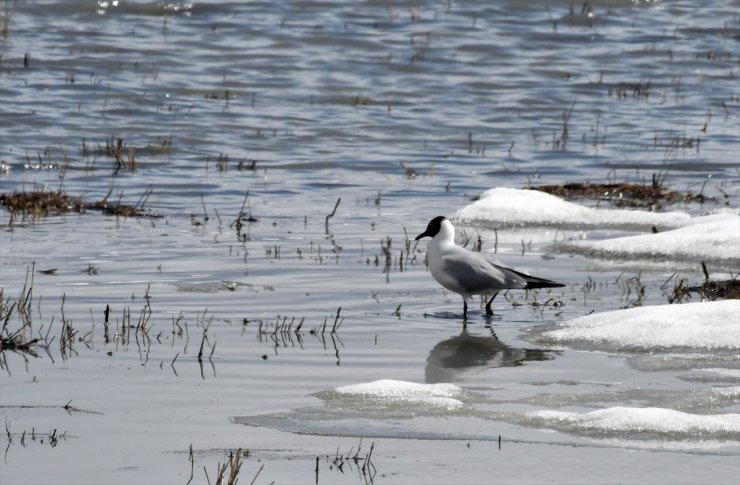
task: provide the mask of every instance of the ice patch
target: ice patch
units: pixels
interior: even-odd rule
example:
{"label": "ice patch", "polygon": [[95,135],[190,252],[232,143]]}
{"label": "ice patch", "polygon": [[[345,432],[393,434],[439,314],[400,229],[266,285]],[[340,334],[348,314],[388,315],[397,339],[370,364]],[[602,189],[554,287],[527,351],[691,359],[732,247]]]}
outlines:
{"label": "ice patch", "polygon": [[687,226],[663,232],[635,235],[595,241],[575,241],[559,245],[561,249],[585,252],[589,255],[610,258],[632,258],[639,257],[646,258],[702,260],[719,260],[740,261],[740,216],[732,214],[716,214],[711,216],[698,217],[688,221]]}
{"label": "ice patch", "polygon": [[727,300],[726,301],[702,302],[674,305],[647,306],[594,314],[570,320],[559,325],[561,328],[544,332],[543,337],[548,340],[566,343],[583,343],[612,350],[639,350],[661,348],[683,347],[707,350],[712,349],[740,349],[740,300]]}
{"label": "ice patch", "polygon": [[707,368],[703,369],[696,369],[696,372],[699,373],[714,374],[723,377],[734,378],[740,380],[740,369],[716,368]]}
{"label": "ice patch", "polygon": [[612,437],[617,434],[623,437],[644,438],[663,437],[677,439],[713,439],[736,440],[740,438],[740,414],[727,414],[705,415],[691,414],[669,409],[652,407],[648,408],[613,407],[582,413],[547,410],[529,412],[525,415],[534,421],[534,425],[557,429],[563,431],[596,436]]}
{"label": "ice patch", "polygon": [[[452,384],[423,384],[394,380],[379,380],[372,382],[349,385],[315,393],[316,397],[323,401],[321,405],[304,407],[290,411],[251,416],[235,417],[233,421],[244,424],[260,426],[306,434],[400,438],[431,439],[495,439],[473,424],[461,430],[460,422],[476,421],[466,416],[472,409],[464,403],[477,395]],[[456,426],[452,428],[438,425],[440,417],[456,416]]]}
{"label": "ice patch", "polygon": [[463,407],[463,403],[460,399],[463,390],[458,386],[453,384],[423,384],[386,379],[371,382],[344,386],[336,388],[334,392],[339,398],[346,397],[356,397],[371,401],[377,404],[384,403],[389,406],[408,405],[419,405],[450,410],[458,409]]}
{"label": "ice patch", "polygon": [[689,214],[682,212],[670,212],[658,213],[636,210],[592,208],[566,201],[556,196],[535,190],[497,187],[484,192],[478,200],[456,212],[454,217],[464,222],[490,222],[506,226],[523,226],[527,225],[568,227],[577,228],[640,228],[647,229],[653,227],[668,229],[680,227],[689,223],[691,219]]}

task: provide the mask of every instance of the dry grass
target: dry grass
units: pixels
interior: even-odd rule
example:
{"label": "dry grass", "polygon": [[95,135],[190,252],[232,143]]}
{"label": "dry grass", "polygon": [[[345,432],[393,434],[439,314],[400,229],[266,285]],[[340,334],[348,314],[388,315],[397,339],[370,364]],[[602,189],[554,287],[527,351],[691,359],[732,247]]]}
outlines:
{"label": "dry grass", "polygon": [[548,185],[530,188],[565,198],[577,198],[581,197],[596,198],[609,201],[621,206],[640,207],[646,207],[662,203],[695,202],[702,203],[715,199],[699,194],[695,194],[688,192],[675,192],[664,187],[661,183],[655,181],[651,184],[621,183],[598,184],[586,183],[569,183],[561,185]]}
{"label": "dry grass", "polygon": [[34,218],[51,215],[57,215],[70,212],[83,213],[89,210],[99,211],[109,215],[128,217],[137,217],[158,218],[158,215],[144,210],[144,205],[152,191],[150,187],[144,194],[137,205],[133,206],[117,203],[110,203],[108,200],[110,193],[100,200],[93,202],[84,202],[81,198],[67,195],[63,190],[54,191],[36,190],[29,192],[6,194],[0,194],[0,203],[10,211],[12,216],[19,215],[30,216]]}
{"label": "dry grass", "polygon": [[2,21],[2,26],[0,32],[3,38],[7,39],[9,35],[9,26],[11,15],[10,11],[9,0],[5,0],[3,3],[4,5],[4,9]]}
{"label": "dry grass", "polygon": [[242,453],[241,448],[235,452],[231,452],[223,464],[219,463],[216,478],[216,485],[235,485],[238,480],[238,476],[241,469],[242,463],[241,457]]}
{"label": "dry grass", "polygon": [[[5,298],[4,289],[0,289],[0,369],[8,369],[5,353],[7,351],[18,353],[27,361],[27,356],[38,357],[37,348],[46,344],[41,334],[38,338],[32,338],[31,307],[31,302],[33,291],[33,274],[34,268],[29,268],[26,277],[26,281],[17,299]],[[17,320],[19,325],[15,328],[11,328],[11,320]]]}
{"label": "dry grass", "polygon": [[54,215],[69,212],[82,212],[85,207],[81,200],[67,195],[61,191],[55,191],[51,192],[47,191],[35,190],[36,191],[8,194],[0,194],[0,202],[12,213],[20,213],[37,217],[49,215]]}
{"label": "dry grass", "polygon": [[685,278],[676,281],[672,294],[669,295],[669,303],[680,303],[684,300],[690,300],[693,294],[699,297],[700,301],[713,301],[725,299],[740,299],[740,281],[736,278],[730,280],[716,281],[705,280],[701,285],[692,286],[688,286]]}

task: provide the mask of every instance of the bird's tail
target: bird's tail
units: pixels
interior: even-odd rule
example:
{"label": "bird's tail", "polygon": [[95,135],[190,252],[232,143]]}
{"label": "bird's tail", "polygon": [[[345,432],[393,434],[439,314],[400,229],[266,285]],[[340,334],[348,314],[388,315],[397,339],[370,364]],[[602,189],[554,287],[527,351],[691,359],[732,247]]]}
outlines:
{"label": "bird's tail", "polygon": [[551,288],[558,287],[563,287],[566,285],[559,283],[547,279],[536,277],[507,268],[511,271],[520,277],[525,280],[526,284],[525,289]]}

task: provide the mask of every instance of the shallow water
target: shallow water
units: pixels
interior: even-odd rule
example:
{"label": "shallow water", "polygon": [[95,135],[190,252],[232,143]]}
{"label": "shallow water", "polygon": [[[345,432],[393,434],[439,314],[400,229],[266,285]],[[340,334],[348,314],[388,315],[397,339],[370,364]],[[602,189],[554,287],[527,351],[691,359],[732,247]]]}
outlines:
{"label": "shallow water", "polygon": [[[434,215],[451,215],[492,186],[518,187],[572,181],[650,181],[654,173],[672,189],[701,192],[713,200],[662,207],[696,216],[737,204],[740,101],[737,85],[740,26],[737,3],[590,1],[591,10],[563,2],[313,3],[24,1],[1,3],[9,9],[8,34],[0,42],[0,193],[56,187],[91,202],[105,197],[134,206],[150,186],[146,207],[162,218],[118,218],[93,212],[15,219],[0,209],[0,282],[4,298],[16,299],[32,270],[32,333],[55,338],[37,359],[6,352],[7,366],[0,377],[0,413],[12,438],[2,435],[2,483],[187,483],[192,471],[187,448],[194,446],[194,482],[205,483],[230,449],[248,449],[240,480],[261,483],[313,482],[319,456],[319,483],[366,482],[362,471],[336,468],[335,455],[372,451],[377,483],[521,482],[732,483],[738,475],[738,430],[709,415],[739,414],[737,347],[714,352],[697,347],[627,351],[595,345],[556,345],[539,337],[544,328],[584,314],[666,302],[676,274],[696,284],[704,280],[699,261],[644,257],[608,259],[558,247],[557,240],[598,239],[639,233],[626,227],[500,227],[459,225],[507,263],[568,284],[549,293],[499,295],[490,320],[478,308],[463,331],[459,296],[442,292],[424,268],[424,244],[406,246]],[[337,393],[335,389],[384,379],[421,384],[455,383],[460,394],[391,402],[381,392],[368,398]],[[120,140],[135,153],[136,168],[116,170],[105,143]],[[713,277],[736,273],[738,256],[707,261]],[[63,319],[73,331],[72,346],[61,348]],[[233,225],[242,208],[257,221]],[[107,338],[104,317],[106,304],[111,308]]]}

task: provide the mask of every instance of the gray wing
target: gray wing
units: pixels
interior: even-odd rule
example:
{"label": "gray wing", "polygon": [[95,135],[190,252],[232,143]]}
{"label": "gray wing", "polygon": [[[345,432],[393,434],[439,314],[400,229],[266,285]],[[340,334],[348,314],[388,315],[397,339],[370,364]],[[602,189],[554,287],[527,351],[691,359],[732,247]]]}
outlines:
{"label": "gray wing", "polygon": [[521,286],[507,286],[507,288],[520,288],[529,289],[542,288],[563,287],[564,285],[547,279],[533,276],[502,265],[490,255],[482,254],[481,256],[492,265],[504,273],[507,280],[507,284],[517,284],[521,282],[525,283]]}
{"label": "gray wing", "polygon": [[470,294],[479,294],[494,293],[509,288],[523,288],[527,285],[525,280],[506,268],[493,264],[480,254],[468,251],[444,256],[443,260],[444,268],[446,273],[456,280],[461,289]]}

